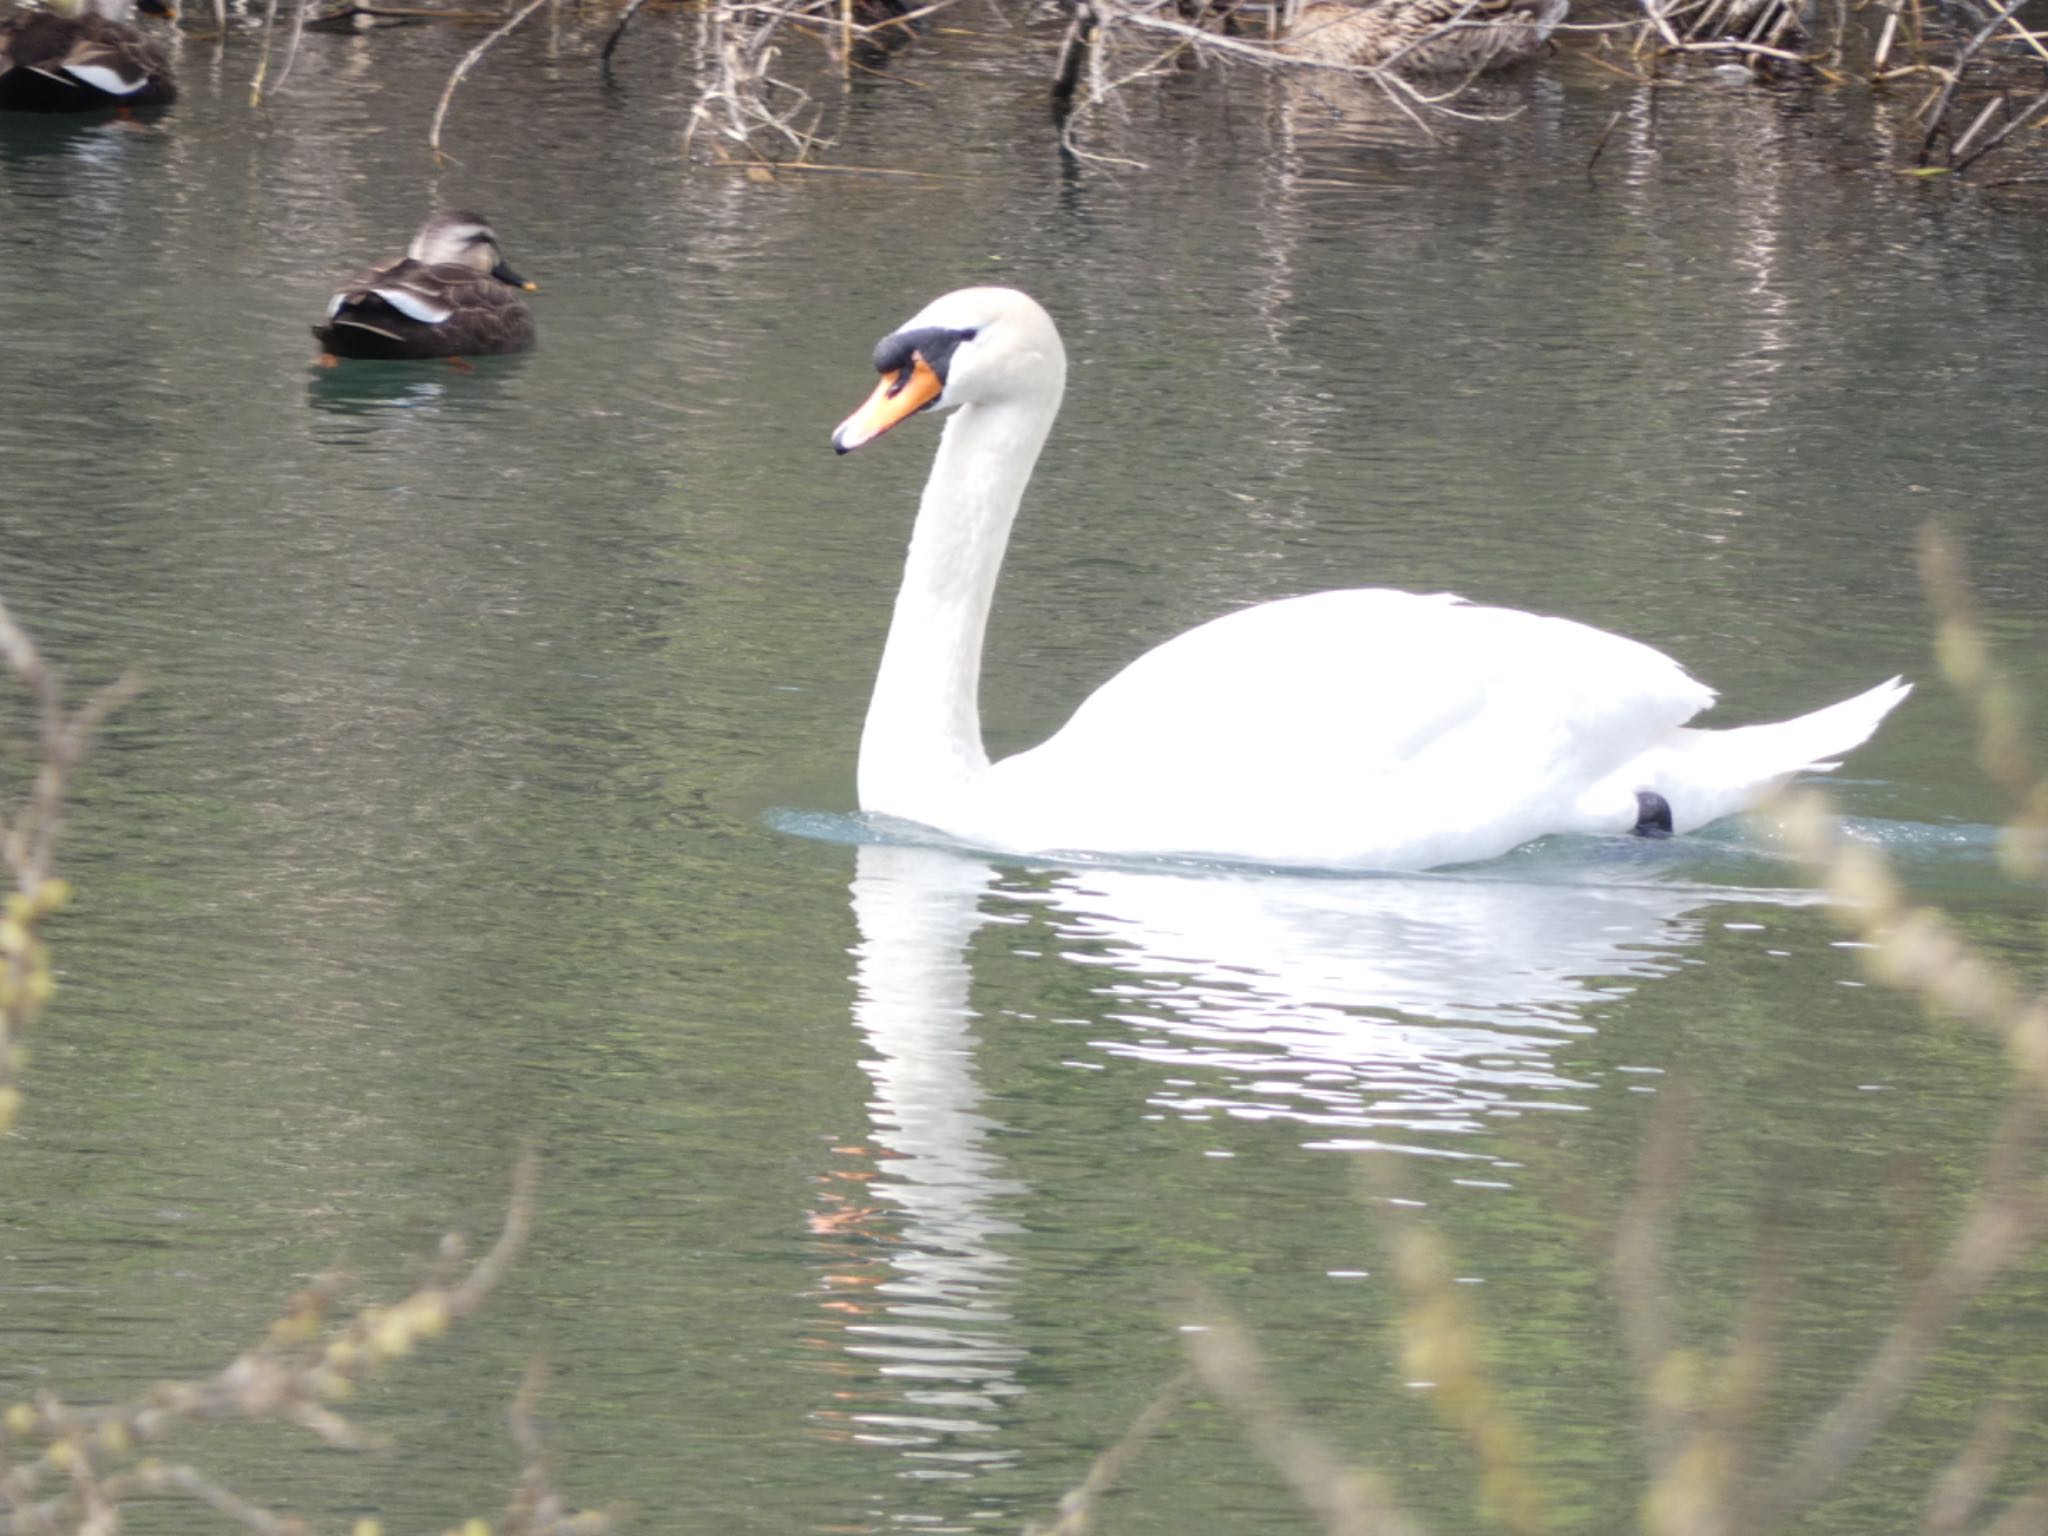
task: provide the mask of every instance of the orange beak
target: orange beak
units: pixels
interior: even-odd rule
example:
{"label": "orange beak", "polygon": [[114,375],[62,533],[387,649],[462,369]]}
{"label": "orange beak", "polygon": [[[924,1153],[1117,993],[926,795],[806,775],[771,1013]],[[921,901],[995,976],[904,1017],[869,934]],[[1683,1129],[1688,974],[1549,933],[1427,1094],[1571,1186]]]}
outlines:
{"label": "orange beak", "polygon": [[913,352],[910,367],[885,375],[867,401],[837,428],[832,439],[835,450],[842,454],[864,445],[939,398],[944,384],[920,353]]}

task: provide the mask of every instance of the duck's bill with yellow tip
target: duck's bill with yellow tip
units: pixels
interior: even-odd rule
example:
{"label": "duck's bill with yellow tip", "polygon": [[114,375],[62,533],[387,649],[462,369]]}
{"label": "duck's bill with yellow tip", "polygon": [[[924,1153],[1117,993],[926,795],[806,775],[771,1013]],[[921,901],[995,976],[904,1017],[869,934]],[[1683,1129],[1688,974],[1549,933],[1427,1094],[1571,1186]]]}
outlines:
{"label": "duck's bill with yellow tip", "polygon": [[941,327],[923,327],[898,331],[884,338],[875,348],[874,363],[882,378],[868,400],[836,429],[833,435],[833,448],[842,454],[866,444],[917,412],[942,403],[953,353],[962,342],[972,340],[976,331]]}
{"label": "duck's bill with yellow tip", "polygon": [[500,282],[529,293],[540,291],[537,282],[525,279],[510,268],[508,263],[501,258],[491,269],[489,275]]}

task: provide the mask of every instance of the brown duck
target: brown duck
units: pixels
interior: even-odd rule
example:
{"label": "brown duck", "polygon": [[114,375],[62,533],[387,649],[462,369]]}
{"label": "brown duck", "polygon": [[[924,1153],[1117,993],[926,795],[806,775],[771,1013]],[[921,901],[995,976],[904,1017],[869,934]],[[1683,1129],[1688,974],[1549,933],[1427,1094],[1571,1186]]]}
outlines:
{"label": "brown duck", "polygon": [[[136,8],[134,0],[49,0],[46,8],[22,9],[0,20],[0,111],[66,112],[164,106],[176,99],[164,52],[129,25]],[[144,0],[143,9],[162,15],[173,14],[166,0]]]}
{"label": "brown duck", "polygon": [[414,359],[516,353],[530,348],[536,339],[533,319],[520,294],[536,287],[508,267],[488,221],[473,212],[443,211],[426,220],[405,255],[365,270],[332,296],[325,321],[312,329],[324,351],[339,358]]}
{"label": "brown duck", "polygon": [[1475,74],[1524,60],[1541,49],[1568,10],[1568,0],[1366,0],[1362,3],[1315,0],[1301,9],[1280,48],[1289,56],[1324,63],[1389,69],[1404,74]]}

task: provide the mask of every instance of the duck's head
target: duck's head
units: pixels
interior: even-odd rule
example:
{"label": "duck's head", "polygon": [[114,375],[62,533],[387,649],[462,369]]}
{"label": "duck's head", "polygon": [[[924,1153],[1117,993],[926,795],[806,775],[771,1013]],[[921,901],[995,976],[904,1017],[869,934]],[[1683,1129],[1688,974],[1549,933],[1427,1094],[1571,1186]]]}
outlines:
{"label": "duck's head", "polygon": [[1058,331],[1048,313],[1027,294],[1008,288],[978,287],[958,290],[936,300],[876,344],[873,361],[881,379],[870,399],[834,431],[833,445],[840,454],[856,449],[921,410],[1024,399],[1057,401],[1064,384],[1065,355]]}
{"label": "duck's head", "polygon": [[436,213],[424,223],[406,253],[412,260],[429,265],[449,264],[467,267],[515,287],[531,291],[538,287],[511,270],[486,219],[472,212],[445,211]]}

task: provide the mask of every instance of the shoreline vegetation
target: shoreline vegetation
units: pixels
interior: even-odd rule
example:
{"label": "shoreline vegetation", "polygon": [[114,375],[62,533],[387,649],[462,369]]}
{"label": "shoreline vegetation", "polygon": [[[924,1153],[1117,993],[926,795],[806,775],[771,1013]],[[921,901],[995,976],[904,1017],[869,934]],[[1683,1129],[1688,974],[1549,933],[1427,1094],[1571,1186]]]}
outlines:
{"label": "shoreline vegetation", "polygon": [[[1508,77],[1553,67],[1591,69],[1646,90],[1747,80],[1781,93],[1854,90],[1908,98],[1910,130],[1893,152],[1903,172],[1925,177],[1966,173],[1997,151],[2038,145],[2048,109],[2048,38],[2022,21],[2023,0],[1713,0],[1580,0],[1538,55],[1512,68]],[[1402,60],[1484,21],[1488,0],[1450,0],[1432,7],[1429,29],[1381,64],[1344,63],[1289,51],[1286,39],[1302,0],[1049,0],[1004,23],[1018,45],[1019,67],[1042,77],[1061,149],[1082,159],[1143,168],[1104,144],[1129,95],[1144,84],[1200,71],[1278,74],[1334,111],[1374,99],[1428,135],[1442,119],[1499,117],[1515,108],[1479,91],[1480,72],[1411,74]],[[717,136],[711,159],[750,155],[808,167],[821,147],[825,105],[812,90],[774,73],[779,57],[805,39],[843,76],[881,69],[930,31],[990,29],[994,0],[940,0],[887,16],[898,0],[798,0],[788,4],[717,0],[700,11],[705,84],[693,117],[692,137]],[[1589,175],[1605,145],[1606,133],[1587,148]],[[1420,7],[1429,0],[1366,0],[1371,5]],[[2018,174],[1998,184],[2048,181],[2048,174]],[[645,0],[630,0],[624,23]]]}
{"label": "shoreline vegetation", "polygon": [[[195,6],[184,23],[188,43],[221,45],[254,29],[258,42],[249,88],[252,107],[282,95],[309,33],[382,31],[427,23],[490,28],[452,69],[433,111],[427,145],[438,158],[462,82],[502,43],[546,10],[555,43],[568,34],[588,56],[594,79],[620,66],[650,29],[672,28],[686,50],[697,85],[685,156],[769,177],[782,170],[917,175],[915,168],[854,166],[833,161],[831,125],[838,100],[861,79],[889,79],[900,60],[966,35],[998,39],[1013,55],[1019,80],[1037,80],[1048,106],[1048,144],[1081,161],[1140,167],[1116,148],[1116,122],[1145,84],[1189,75],[1272,75],[1340,105],[1373,99],[1428,136],[1447,120],[1512,116],[1514,104],[1477,90],[1478,72],[1411,72],[1406,63],[1468,32],[1494,25],[1504,0],[1361,0],[1364,6],[1427,16],[1428,26],[1379,63],[1342,63],[1287,43],[1304,0],[680,0],[506,0],[502,6],[401,4],[375,0],[269,0],[231,17],[228,0],[212,0],[212,16]],[[1860,92],[1903,106],[1888,158],[1902,175],[1958,177],[1991,163],[1984,185],[2048,184],[2040,150],[2048,123],[2048,32],[2027,25],[2028,0],[1580,0],[1536,53],[1508,76],[1561,68],[1607,75],[1645,91],[1751,82],[1776,94]],[[1606,144],[1606,133],[1587,146],[1589,174]]]}
{"label": "shoreline vegetation", "polygon": [[[1787,1326],[1797,1237],[1758,1213],[1747,1297],[1720,1338],[1688,1324],[1683,1201],[1703,1096],[1678,1083],[1659,1096],[1631,1190],[1614,1210],[1589,1213],[1637,1400],[1633,1412],[1643,1458],[1639,1528],[1650,1536],[1729,1536],[1789,1529],[1842,1489],[1855,1466],[1903,1413],[1986,1290],[2041,1254],[2048,1227],[2048,990],[1975,947],[1943,912],[1914,900],[1880,851],[1845,834],[1823,792],[1800,789],[1778,807],[1788,840],[1830,897],[1872,980],[1916,999],[1934,1026],[1970,1029],[2006,1056],[2005,1096],[1964,1196],[1920,1235],[1927,1259],[1901,1278],[1902,1303],[1840,1366],[1846,1386],[1790,1424],[1773,1366]],[[159,1447],[194,1422],[273,1420],[298,1426],[323,1446],[361,1450],[376,1443],[341,1411],[361,1387],[483,1305],[525,1243],[533,1217],[536,1157],[520,1157],[502,1232],[479,1258],[450,1236],[422,1284],[400,1301],[344,1313],[341,1280],[325,1276],[300,1290],[261,1340],[212,1376],[142,1388],[125,1401],[86,1408],[64,1401],[61,1386],[0,1408],[0,1536],[114,1533],[132,1502],[182,1496],[262,1536],[296,1536],[315,1527],[244,1498],[193,1464],[166,1460]],[[1359,1213],[1381,1240],[1398,1297],[1389,1349],[1403,1380],[1429,1384],[1428,1406],[1469,1453],[1469,1499],[1482,1527],[1526,1536],[1571,1528],[1548,1509],[1540,1437],[1519,1420],[1479,1309],[1461,1288],[1447,1237],[1400,1189],[1390,1159],[1359,1159]],[[1196,1398],[1221,1407],[1315,1529],[1336,1536],[1416,1536],[1424,1527],[1405,1511],[1395,1477],[1351,1455],[1289,1401],[1245,1323],[1199,1295],[1170,1310],[1188,1361],[1033,1534],[1071,1536],[1094,1529],[1131,1462]],[[135,692],[124,679],[72,706],[30,637],[0,607],[0,661],[17,686],[0,798],[0,855],[10,887],[0,928],[0,1114],[10,1126],[22,1108],[23,1034],[38,1023],[55,990],[47,928],[69,899],[55,856],[67,793],[97,726]],[[2019,697],[1992,657],[1954,541],[1930,526],[1921,546],[1942,671],[1975,711],[1984,770],[2012,807],[2000,854],[2007,875],[2031,890],[2048,884],[2048,778],[2029,753]],[[2026,1465],[2043,1432],[2037,1392],[1984,1390],[1976,1421],[1924,1495],[1920,1528],[1928,1536],[2013,1536],[2048,1529],[2048,1479]],[[459,1536],[596,1536],[619,1523],[618,1511],[574,1512],[554,1486],[532,1413],[541,1373],[533,1367],[510,1407],[523,1472],[503,1516],[460,1523]],[[1364,1371],[1360,1392],[1398,1391]],[[364,1519],[354,1536],[381,1536],[379,1521]]]}

